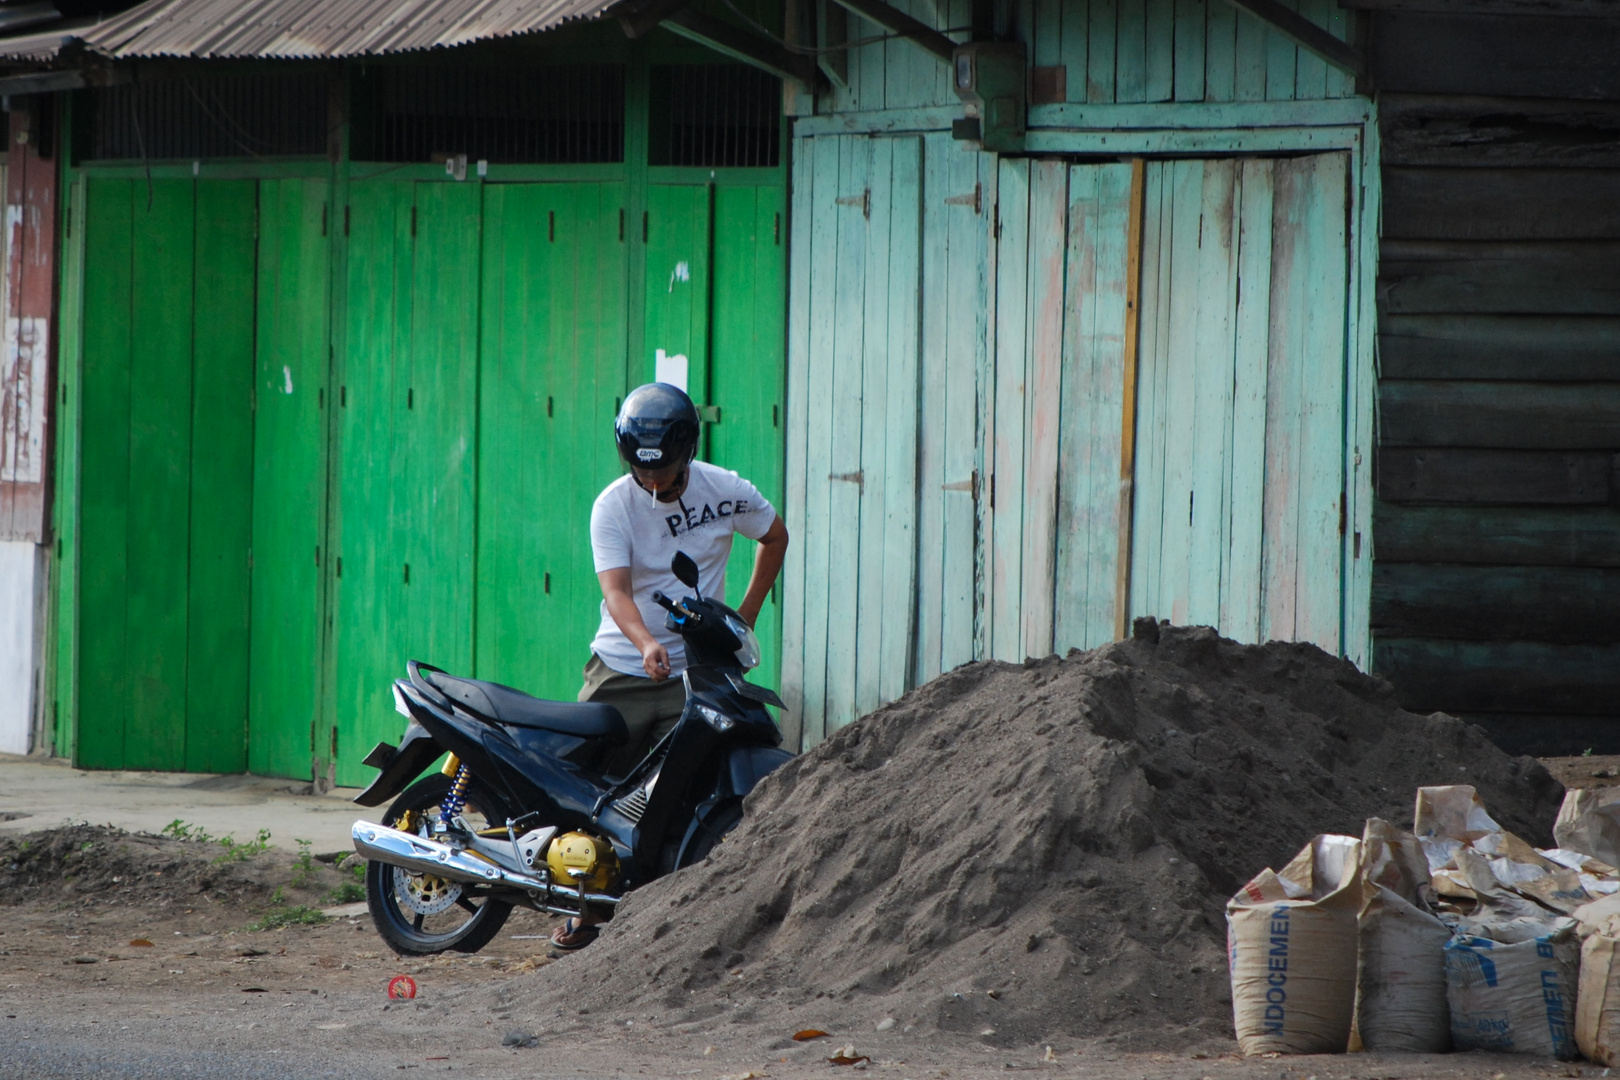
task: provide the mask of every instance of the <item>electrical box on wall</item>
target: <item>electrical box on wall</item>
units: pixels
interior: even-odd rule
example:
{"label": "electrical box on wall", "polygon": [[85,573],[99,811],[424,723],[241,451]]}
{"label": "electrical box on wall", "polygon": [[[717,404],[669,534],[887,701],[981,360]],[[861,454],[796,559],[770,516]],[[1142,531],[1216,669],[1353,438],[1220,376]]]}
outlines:
{"label": "electrical box on wall", "polygon": [[952,126],[955,137],[979,142],[985,151],[1014,152],[1023,150],[1027,112],[1027,76],[1025,47],[1017,42],[973,42],[957,46],[953,53],[953,80],[955,90],[966,106],[966,118]]}

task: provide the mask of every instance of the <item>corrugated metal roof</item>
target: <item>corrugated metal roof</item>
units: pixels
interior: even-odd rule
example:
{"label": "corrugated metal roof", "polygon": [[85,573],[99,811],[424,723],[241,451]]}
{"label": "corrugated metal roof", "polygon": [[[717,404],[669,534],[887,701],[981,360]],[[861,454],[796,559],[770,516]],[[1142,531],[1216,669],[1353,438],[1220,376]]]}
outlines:
{"label": "corrugated metal roof", "polygon": [[58,22],[49,29],[0,38],[0,60],[26,60],[41,61],[53,59],[68,42],[83,35],[88,27],[93,27],[97,21],[93,19]]}
{"label": "corrugated metal roof", "polygon": [[116,58],[171,57],[224,58],[325,58],[374,55],[463,45],[477,41],[547,30],[569,20],[596,18],[617,0],[148,0],[79,35],[91,50]]}

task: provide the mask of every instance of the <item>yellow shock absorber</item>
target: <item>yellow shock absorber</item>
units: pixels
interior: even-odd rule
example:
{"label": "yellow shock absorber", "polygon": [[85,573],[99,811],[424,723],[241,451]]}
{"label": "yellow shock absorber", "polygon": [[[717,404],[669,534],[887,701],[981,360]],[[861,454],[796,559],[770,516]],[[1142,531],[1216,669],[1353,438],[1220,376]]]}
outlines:
{"label": "yellow shock absorber", "polygon": [[469,767],[459,764],[450,791],[441,805],[440,824],[441,830],[447,830],[453,817],[464,808],[466,792],[471,780],[471,773]]}

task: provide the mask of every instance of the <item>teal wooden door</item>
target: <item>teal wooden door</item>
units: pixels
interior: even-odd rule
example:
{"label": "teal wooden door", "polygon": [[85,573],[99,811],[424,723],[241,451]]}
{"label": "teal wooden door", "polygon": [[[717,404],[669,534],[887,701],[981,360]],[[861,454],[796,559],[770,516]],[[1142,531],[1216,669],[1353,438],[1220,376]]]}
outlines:
{"label": "teal wooden door", "polygon": [[74,760],[85,767],[232,771],[244,761],[250,492],[255,186],[252,182],[130,181],[96,178],[85,184],[82,296],[68,306],[85,313],[80,372],[67,375],[67,389],[80,393],[77,472],[82,478],[72,536],[81,572],[73,596],[78,605],[74,706],[79,725]]}
{"label": "teal wooden door", "polygon": [[804,524],[789,550],[784,637],[784,681],[798,704],[806,745],[905,691],[910,674],[916,604],[919,334],[918,324],[921,283],[922,145],[918,138],[876,139],[858,136],[817,138],[799,161],[794,193],[797,219],[808,224],[808,244],[795,250],[793,272],[793,349],[788,489],[789,525]]}
{"label": "teal wooden door", "polygon": [[994,484],[982,540],[987,577],[982,618],[990,656],[1009,661],[1103,644],[1114,637],[1121,507],[1119,474],[1126,371],[1125,335],[1132,165],[1072,165],[1056,160],[1003,159],[999,164],[1000,256],[997,261],[995,366],[984,451]]}
{"label": "teal wooden door", "polygon": [[1179,624],[1209,624],[1240,641],[1308,640],[1337,653],[1344,639],[1345,591],[1342,527],[1346,486],[1345,409],[1349,288],[1345,206],[1350,165],[1343,153],[1281,160],[1162,162],[1148,165],[1143,251],[1137,466],[1130,599],[1132,614],[1151,614]]}
{"label": "teal wooden door", "polygon": [[595,495],[621,473],[610,431],[616,407],[625,391],[626,287],[622,184],[547,184],[489,185],[484,192],[485,239],[483,263],[476,642],[478,675],[542,696],[570,700],[576,695],[599,619],[600,593],[591,557],[588,525]]}
{"label": "teal wooden door", "polygon": [[324,417],[328,369],[328,242],[326,237],[328,185],[323,181],[261,181],[258,262],[252,549],[251,644],[249,666],[249,771],[264,775],[311,779],[321,686],[322,563],[326,504],[326,427]]}

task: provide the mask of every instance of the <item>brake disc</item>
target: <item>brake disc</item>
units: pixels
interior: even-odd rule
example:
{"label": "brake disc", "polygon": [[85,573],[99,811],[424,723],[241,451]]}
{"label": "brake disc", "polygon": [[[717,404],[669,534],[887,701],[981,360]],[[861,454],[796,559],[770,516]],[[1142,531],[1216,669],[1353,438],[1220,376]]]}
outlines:
{"label": "brake disc", "polygon": [[412,873],[402,868],[393,867],[395,895],[403,906],[419,914],[432,915],[445,911],[461,898],[463,890],[461,883],[452,881],[433,875]]}

